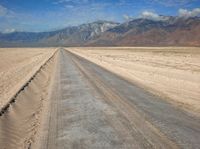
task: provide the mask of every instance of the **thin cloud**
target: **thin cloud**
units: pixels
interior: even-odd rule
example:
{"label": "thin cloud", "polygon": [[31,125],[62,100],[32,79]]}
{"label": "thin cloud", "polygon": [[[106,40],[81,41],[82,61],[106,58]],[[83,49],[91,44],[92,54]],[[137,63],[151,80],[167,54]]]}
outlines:
{"label": "thin cloud", "polygon": [[75,7],[72,5],[65,5],[64,7],[68,9],[71,9]]}
{"label": "thin cloud", "polygon": [[127,14],[123,15],[123,17],[125,21],[129,21],[134,19],[141,18],[152,20],[159,21],[164,21],[168,18],[167,17],[160,15],[153,11],[144,10],[146,11],[142,11],[139,15],[140,16],[135,17],[128,15]]}
{"label": "thin cloud", "polygon": [[155,2],[168,7],[176,6],[180,6],[189,4],[189,3],[197,1],[198,0],[152,0],[152,2]]}
{"label": "thin cloud", "polygon": [[55,4],[80,4],[87,3],[90,1],[88,0],[59,0],[52,3]]}
{"label": "thin cloud", "polygon": [[16,29],[12,28],[7,28],[2,32],[5,33],[12,33],[18,31]]}
{"label": "thin cloud", "polygon": [[164,16],[160,16],[160,15],[154,12],[150,11],[143,11],[140,16],[142,18],[154,20],[159,20],[157,21],[161,20],[165,20],[166,18]]}
{"label": "thin cloud", "polygon": [[123,18],[127,21],[132,20],[134,18],[126,14],[122,16],[124,17]]}
{"label": "thin cloud", "polygon": [[186,17],[186,18],[200,16],[200,8],[196,8],[192,10],[183,9],[179,9],[178,13],[180,17]]}
{"label": "thin cloud", "polygon": [[8,11],[9,10],[1,5],[0,6],[0,17],[7,15]]}
{"label": "thin cloud", "polygon": [[1,18],[5,18],[9,19],[10,18],[11,19],[15,17],[16,15],[16,13],[9,9],[1,5],[0,6],[0,16]]}

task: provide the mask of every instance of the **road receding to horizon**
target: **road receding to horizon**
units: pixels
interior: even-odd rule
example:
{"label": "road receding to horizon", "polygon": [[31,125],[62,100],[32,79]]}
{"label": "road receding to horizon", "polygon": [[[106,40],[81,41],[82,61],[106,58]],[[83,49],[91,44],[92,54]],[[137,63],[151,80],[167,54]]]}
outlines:
{"label": "road receding to horizon", "polygon": [[60,48],[52,59],[36,76],[28,86],[17,98],[18,98],[0,118],[0,146],[5,149],[20,148],[53,149],[80,148],[84,149],[107,148],[111,149],[134,148],[171,148],[183,148],[188,149],[199,148],[200,144],[200,118],[176,107],[166,100],[164,100],[122,77],[117,75],[90,61],[63,48]]}

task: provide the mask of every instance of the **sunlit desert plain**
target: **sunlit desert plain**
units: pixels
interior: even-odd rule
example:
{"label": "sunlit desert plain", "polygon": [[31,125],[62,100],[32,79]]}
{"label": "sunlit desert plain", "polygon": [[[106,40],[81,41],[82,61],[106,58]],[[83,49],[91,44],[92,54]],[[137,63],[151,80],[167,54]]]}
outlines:
{"label": "sunlit desert plain", "polygon": [[7,149],[29,149],[84,148],[126,148],[130,149],[137,148],[175,148],[199,148],[200,126],[200,48],[195,47],[99,47],[65,47],[61,48],[0,48],[0,148]]}
{"label": "sunlit desert plain", "polygon": [[124,47],[114,48],[103,47],[101,48],[74,48],[71,51],[113,72],[130,80],[151,92],[162,97],[163,99],[173,103],[177,106],[191,112],[200,113],[200,48],[182,47],[139,47],[133,48],[129,47],[123,48]]}

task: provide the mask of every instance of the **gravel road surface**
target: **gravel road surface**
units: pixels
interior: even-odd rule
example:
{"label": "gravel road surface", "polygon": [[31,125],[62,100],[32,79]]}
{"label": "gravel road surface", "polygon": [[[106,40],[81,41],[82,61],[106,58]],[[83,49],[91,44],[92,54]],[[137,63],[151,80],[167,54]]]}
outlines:
{"label": "gravel road surface", "polygon": [[43,140],[40,147],[41,148],[55,149],[76,148],[90,149],[99,148],[132,148],[188,148],[200,148],[200,119],[184,112],[163,100],[153,95],[141,88],[91,62],[64,49],[61,49],[57,69],[57,73],[53,89],[51,100],[49,124],[45,130],[47,135],[43,136]]}

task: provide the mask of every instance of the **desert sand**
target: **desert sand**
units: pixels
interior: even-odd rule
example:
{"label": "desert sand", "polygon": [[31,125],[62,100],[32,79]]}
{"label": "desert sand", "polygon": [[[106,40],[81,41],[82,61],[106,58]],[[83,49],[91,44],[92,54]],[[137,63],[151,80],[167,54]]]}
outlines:
{"label": "desert sand", "polygon": [[0,49],[0,107],[3,107],[16,93],[19,89],[26,81],[30,79],[30,78],[39,68],[55,51],[55,48],[4,48]]}
{"label": "desert sand", "polygon": [[169,48],[156,47],[142,48],[144,47],[133,48],[129,47],[125,48],[121,47],[117,48],[111,48],[104,47],[100,48],[73,48],[69,50],[75,53],[119,75],[124,77],[129,80],[137,84],[151,92],[162,97],[162,99],[166,100],[172,103],[176,106],[197,115],[200,113],[200,48],[180,47],[167,47]]}
{"label": "desert sand", "polygon": [[56,57],[55,48],[49,49],[42,48],[34,49],[29,49],[1,49],[1,67],[2,65],[1,73],[2,75],[1,80],[5,81],[0,83],[3,88],[1,91],[1,103],[2,107],[4,103],[9,102],[10,95],[15,94],[24,83],[29,80],[27,85],[24,89],[19,91],[19,92],[15,98],[15,102],[10,104],[9,108],[1,115],[0,120],[0,148],[7,149],[26,149],[33,148],[33,144],[42,140],[38,140],[39,131],[43,125],[44,119],[47,119],[49,101],[48,100],[51,86],[53,78],[55,71]]}

